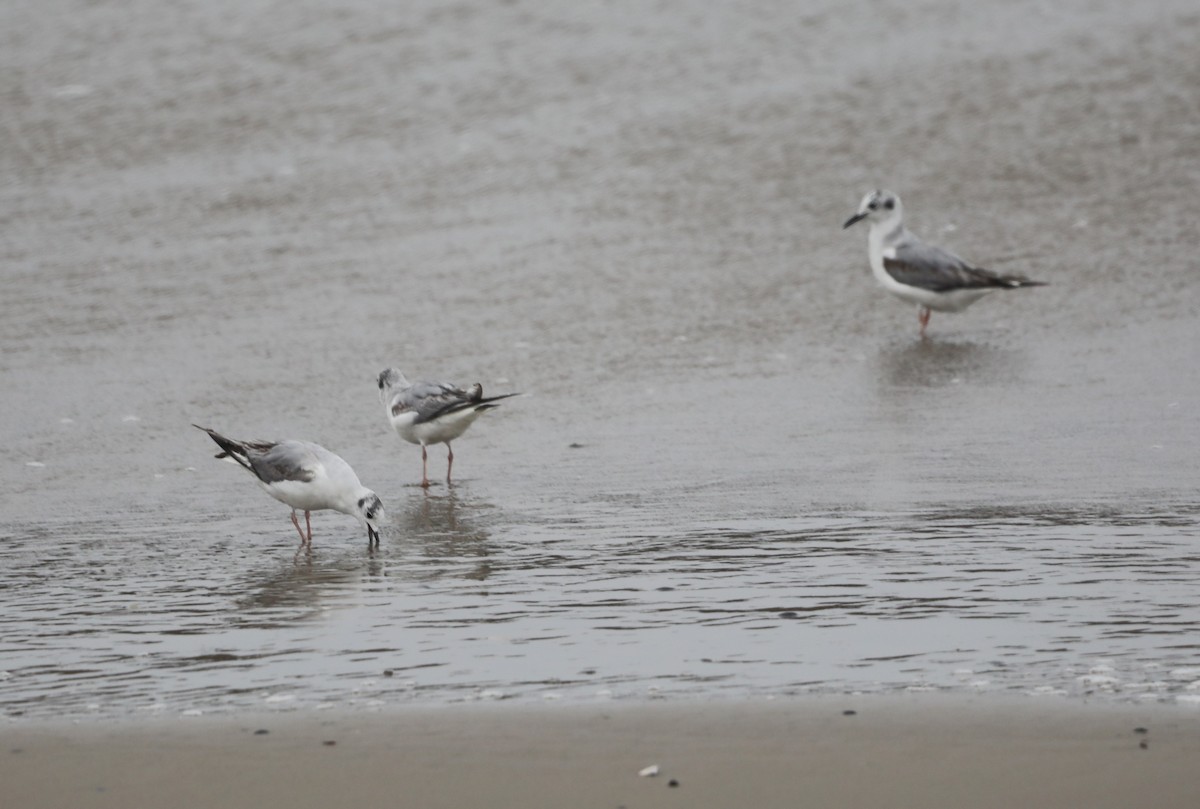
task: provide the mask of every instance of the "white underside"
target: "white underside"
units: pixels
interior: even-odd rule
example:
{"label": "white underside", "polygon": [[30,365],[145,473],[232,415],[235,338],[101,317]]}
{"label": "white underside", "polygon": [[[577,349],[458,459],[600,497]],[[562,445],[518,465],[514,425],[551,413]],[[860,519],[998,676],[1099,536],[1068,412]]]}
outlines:
{"label": "white underside", "polygon": [[993,290],[993,288],[963,289],[940,292],[905,285],[896,281],[883,270],[881,261],[880,268],[874,274],[879,284],[892,294],[906,301],[923,306],[931,310],[945,312],[959,312]]}
{"label": "white underside", "polygon": [[450,442],[461,436],[483,411],[473,408],[468,408],[440,417],[432,422],[414,423],[417,417],[415,412],[406,412],[390,418],[392,425],[400,437],[411,443],[425,445]]}
{"label": "white underside", "polygon": [[349,506],[345,493],[336,489],[326,477],[319,476],[311,482],[293,481],[279,481],[267,484],[260,481],[262,488],[275,499],[296,510],[311,511],[330,509],[353,515],[355,511]]}
{"label": "white underside", "polygon": [[880,246],[869,243],[870,262],[873,275],[880,286],[903,300],[923,306],[931,310],[945,312],[959,312],[996,288],[986,288],[959,289],[942,292],[934,291],[899,283],[886,272],[883,261],[884,251]]}

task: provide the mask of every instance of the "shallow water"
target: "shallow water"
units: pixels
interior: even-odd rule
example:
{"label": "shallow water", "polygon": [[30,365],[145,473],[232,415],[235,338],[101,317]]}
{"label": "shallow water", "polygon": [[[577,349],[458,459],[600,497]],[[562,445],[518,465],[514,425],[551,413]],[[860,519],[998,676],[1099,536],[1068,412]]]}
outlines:
{"label": "shallow water", "polygon": [[249,543],[244,535],[179,550],[180,535],[164,537],[153,524],[108,535],[96,526],[75,525],[71,535],[97,537],[83,547],[49,544],[45,536],[6,540],[8,576],[25,583],[4,616],[6,643],[18,662],[5,683],[4,708],[13,715],[234,710],[249,707],[375,706],[414,701],[524,698],[573,700],[936,689],[1191,700],[1197,697],[1196,514],[1129,514],[985,508],[894,514],[852,512],[711,522],[636,530],[516,521],[466,487],[450,493],[408,493],[380,550],[343,542],[293,562],[287,542]]}
{"label": "shallow water", "polygon": [[[570,4],[382,7],[366,2],[331,10],[205,4],[189,11],[44,4],[4,9],[2,59],[0,374],[0,701],[9,717],[97,716],[483,699],[579,700],[927,689],[1200,702],[1197,474],[1200,470],[1200,328],[1191,193],[1200,177],[1200,67],[1190,55],[1200,23],[1190,4],[1016,3],[970,16],[953,2],[904,3],[879,14],[838,4],[746,4],[737,12],[684,3],[606,12]],[[872,286],[862,231],[838,229],[865,189],[882,184],[902,192],[915,230],[1000,270],[1026,272],[1051,286],[992,296],[959,316],[934,314],[929,341],[917,340],[915,312]],[[296,557],[287,511],[225,463],[192,421],[241,437],[307,437],[340,452],[381,496],[390,515],[379,550],[343,515],[315,514],[313,554]],[[390,364],[499,392],[522,391],[456,442],[456,486],[419,490],[419,451],[388,432],[373,381]],[[442,475],[444,450],[432,449],[431,474]]]}

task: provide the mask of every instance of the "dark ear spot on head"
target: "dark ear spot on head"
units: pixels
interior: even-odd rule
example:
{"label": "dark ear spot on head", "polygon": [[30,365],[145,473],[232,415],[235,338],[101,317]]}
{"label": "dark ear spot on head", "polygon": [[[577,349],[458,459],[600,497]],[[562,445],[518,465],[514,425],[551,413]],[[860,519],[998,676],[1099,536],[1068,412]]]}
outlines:
{"label": "dark ear spot on head", "polygon": [[895,205],[895,200],[892,198],[888,198],[884,203],[884,207],[889,210],[894,209]]}
{"label": "dark ear spot on head", "polygon": [[377,496],[372,497],[363,497],[357,502],[360,509],[364,514],[367,519],[375,519],[382,507],[382,503]]}

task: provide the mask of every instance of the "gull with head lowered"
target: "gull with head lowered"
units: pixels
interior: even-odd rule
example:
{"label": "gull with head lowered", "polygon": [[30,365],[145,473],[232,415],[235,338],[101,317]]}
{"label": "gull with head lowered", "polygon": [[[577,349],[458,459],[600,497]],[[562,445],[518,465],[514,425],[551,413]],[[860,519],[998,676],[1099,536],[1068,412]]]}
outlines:
{"label": "gull with head lowered", "polygon": [[924,337],[932,310],[957,313],[993,290],[1045,285],[1019,275],[1003,275],[971,265],[953,253],[922,241],[904,226],[902,204],[897,194],[877,189],[864,196],[856,213],[843,224],[844,230],[865,218],[869,223],[868,252],[872,272],[879,284],[894,295],[919,306],[920,335]]}
{"label": "gull with head lowered", "polygon": [[[341,457],[317,444],[305,441],[287,440],[277,442],[255,441],[240,441],[228,438],[209,428],[193,425],[207,433],[222,451],[214,457],[236,463],[248,470],[267,493],[292,508],[291,519],[301,538],[300,548],[311,547],[312,535],[310,511],[331,509],[353,516],[368,530],[369,546],[380,544],[379,524],[384,518],[384,510],[378,495],[361,484],[355,472]],[[304,511],[307,533],[298,525],[297,510]]]}

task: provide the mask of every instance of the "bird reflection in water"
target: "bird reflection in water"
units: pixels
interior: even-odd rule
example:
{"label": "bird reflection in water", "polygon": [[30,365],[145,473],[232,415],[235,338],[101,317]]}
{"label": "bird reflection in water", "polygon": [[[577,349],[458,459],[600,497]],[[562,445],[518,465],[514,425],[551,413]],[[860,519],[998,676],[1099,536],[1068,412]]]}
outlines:
{"label": "bird reflection in water", "polygon": [[[426,491],[416,492],[396,517],[397,529],[405,544],[420,551],[419,563],[428,575],[430,565],[438,569],[436,576],[455,575],[474,580],[484,580],[492,573],[488,532],[479,525],[479,519],[491,506],[463,499],[457,489],[448,489],[445,494],[435,495]],[[469,563],[467,572],[453,573],[448,568]]]}
{"label": "bird reflection in water", "polygon": [[380,550],[365,551],[358,546],[331,557],[329,548],[322,554],[308,553],[266,575],[244,582],[245,595],[238,599],[233,621],[240,626],[268,628],[319,616],[325,608],[350,594],[377,588],[383,583],[392,588],[404,580],[421,581],[449,578],[465,578],[482,582],[492,574],[488,532],[478,525],[480,519],[492,506],[464,500],[454,489],[443,495],[432,495],[421,489],[396,511],[393,522],[384,529],[386,539]]}
{"label": "bird reflection in water", "polygon": [[314,617],[321,613],[323,604],[331,594],[341,593],[357,585],[363,578],[362,556],[361,552],[314,565],[311,553],[300,562],[280,566],[276,571],[264,577],[245,582],[248,593],[237,601],[236,622],[242,626],[268,627]]}
{"label": "bird reflection in water", "polygon": [[924,340],[889,346],[879,352],[877,379],[890,388],[937,388],[966,383],[991,384],[1005,384],[1015,379],[1020,367],[1020,354],[1011,350],[976,342],[948,342],[937,340]]}

